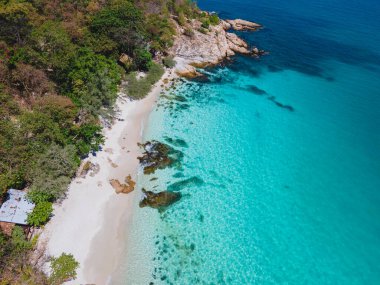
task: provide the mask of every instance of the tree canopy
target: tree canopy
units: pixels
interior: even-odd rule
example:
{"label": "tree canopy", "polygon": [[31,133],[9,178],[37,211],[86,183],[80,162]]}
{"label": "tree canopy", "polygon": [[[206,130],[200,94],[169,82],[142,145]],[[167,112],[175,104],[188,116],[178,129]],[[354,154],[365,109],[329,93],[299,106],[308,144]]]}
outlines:
{"label": "tree canopy", "polygon": [[[175,31],[173,18],[181,18],[186,25],[186,18],[198,17],[199,12],[194,3],[189,0],[36,0],[0,0],[0,195],[4,194],[8,188],[29,189],[28,198],[37,205],[27,220],[33,226],[42,226],[51,217],[52,203],[65,197],[68,186],[82,158],[99,149],[104,140],[100,121],[111,117],[121,78],[129,80],[128,93],[136,99],[145,96],[153,84],[163,75],[163,67],[159,64],[173,42]],[[74,278],[77,264],[70,255],[64,255],[52,261],[54,279],[48,280],[41,270],[29,264],[29,254],[34,247],[27,241],[21,228],[15,227],[11,238],[0,233],[0,275],[6,284],[24,284],[27,277],[27,284],[56,284],[69,278]],[[148,72],[146,78],[137,81],[136,71]],[[121,56],[127,56],[129,64],[121,64]],[[170,60],[164,60],[167,67],[174,63]]]}

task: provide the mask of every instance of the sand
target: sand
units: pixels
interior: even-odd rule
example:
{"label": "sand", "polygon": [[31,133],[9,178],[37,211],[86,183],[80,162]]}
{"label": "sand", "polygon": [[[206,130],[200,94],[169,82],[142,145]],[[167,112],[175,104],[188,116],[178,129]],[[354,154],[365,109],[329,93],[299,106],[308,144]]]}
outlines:
{"label": "sand", "polygon": [[125,235],[127,226],[133,213],[134,203],[142,196],[139,188],[128,194],[116,194],[114,190],[109,183],[109,179],[118,179],[122,181],[129,174],[135,181],[139,165],[137,158],[141,153],[137,143],[141,142],[145,125],[149,115],[153,108],[161,90],[165,78],[171,78],[171,72],[167,71],[162,78],[154,87],[147,97],[141,100],[133,101],[119,96],[116,105],[120,109],[119,120],[109,129],[104,130],[105,140],[103,150],[87,158],[94,164],[99,164],[100,168],[98,173],[88,174],[83,178],[75,178],[70,185],[66,199],[59,205],[55,205],[52,219],[46,226],[39,239],[39,248],[45,251],[46,256],[59,256],[62,252],[74,254],[75,259],[80,263],[76,280],[70,281],[64,284],[108,284],[121,259],[126,239]]}

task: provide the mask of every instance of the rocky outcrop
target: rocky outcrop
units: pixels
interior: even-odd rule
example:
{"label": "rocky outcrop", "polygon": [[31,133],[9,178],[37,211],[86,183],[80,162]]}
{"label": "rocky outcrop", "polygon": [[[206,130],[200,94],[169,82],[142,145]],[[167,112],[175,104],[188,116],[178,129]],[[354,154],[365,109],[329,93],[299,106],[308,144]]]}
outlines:
{"label": "rocky outcrop", "polygon": [[233,51],[237,53],[245,54],[249,54],[253,52],[248,49],[248,44],[243,40],[233,33],[226,33],[226,37],[228,41],[229,48]]}
{"label": "rocky outcrop", "polygon": [[144,174],[150,174],[154,173],[158,169],[163,169],[167,167],[180,164],[180,160],[183,156],[182,152],[171,147],[163,143],[156,141],[150,141],[138,145],[145,150],[142,157],[137,157],[144,170]]}
{"label": "rocky outcrop", "polygon": [[227,21],[221,20],[218,25],[210,26],[208,30],[204,29],[200,21],[194,19],[188,22],[187,26],[183,27],[175,23],[176,27],[176,38],[172,50],[176,63],[176,72],[178,75],[192,78],[201,75],[197,72],[196,67],[203,67],[217,64],[226,58],[229,58],[237,53],[256,56],[260,54],[258,48],[250,49],[246,42],[233,33],[227,31],[231,29],[242,30],[254,30],[261,26],[258,24],[238,19],[238,20]]}
{"label": "rocky outcrop", "polygon": [[133,61],[131,57],[130,57],[126,54],[122,53],[119,58],[119,62],[123,64],[126,69],[127,67],[127,69],[131,67],[133,63]]}
{"label": "rocky outcrop", "polygon": [[231,28],[237,31],[255,31],[262,27],[261,25],[256,23],[240,19],[235,19],[237,20],[226,20],[227,23],[231,25]]}
{"label": "rocky outcrop", "polygon": [[185,59],[180,57],[177,57],[175,58],[176,62],[176,72],[179,76],[189,78],[193,78],[197,77],[201,75],[196,69],[194,65],[189,64],[189,61]]}
{"label": "rocky outcrop", "polygon": [[144,195],[142,200],[141,200],[139,204],[140,208],[148,206],[152,208],[161,209],[162,209],[169,206],[174,203],[180,200],[181,197],[181,193],[177,192],[161,191],[163,192],[155,193],[151,191],[146,191],[143,187],[142,191]]}
{"label": "rocky outcrop", "polygon": [[123,193],[123,194],[127,194],[133,191],[135,187],[136,183],[132,180],[131,175],[128,175],[125,179],[125,184],[122,184],[118,181],[120,180],[112,179],[111,178],[110,183],[113,188],[114,188],[116,193],[118,194]]}

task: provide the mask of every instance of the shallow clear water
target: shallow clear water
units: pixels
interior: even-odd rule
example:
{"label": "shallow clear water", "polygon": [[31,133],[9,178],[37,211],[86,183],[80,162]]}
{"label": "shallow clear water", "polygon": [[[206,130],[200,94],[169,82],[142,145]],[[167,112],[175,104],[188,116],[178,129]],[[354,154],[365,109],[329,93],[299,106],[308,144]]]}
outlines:
{"label": "shallow clear water", "polygon": [[[165,142],[168,138],[185,140],[186,145],[172,145],[184,153],[182,167],[161,170],[154,175],[141,177],[139,185],[148,189],[178,191],[183,195],[182,200],[163,212],[146,208],[137,210],[129,240],[129,263],[125,265],[125,284],[269,284],[380,284],[380,278],[380,57],[380,40],[379,3],[375,1],[269,1],[204,0],[199,2],[201,8],[218,12],[224,18],[243,18],[261,23],[266,27],[258,32],[240,34],[251,44],[270,51],[270,55],[265,56],[258,60],[239,56],[225,66],[207,70],[209,82],[187,81],[180,83],[159,100],[158,108],[152,113],[146,135],[146,140],[155,139]],[[174,96],[183,96],[177,101]]]}

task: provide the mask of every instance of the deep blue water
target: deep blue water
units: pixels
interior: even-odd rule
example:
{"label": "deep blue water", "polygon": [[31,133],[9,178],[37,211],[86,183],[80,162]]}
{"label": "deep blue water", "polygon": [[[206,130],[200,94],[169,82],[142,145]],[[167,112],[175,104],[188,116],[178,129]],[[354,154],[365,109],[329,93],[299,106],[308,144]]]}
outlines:
{"label": "deep blue water", "polygon": [[[163,170],[154,175],[143,178],[139,183],[148,189],[179,191],[184,195],[181,201],[162,213],[146,208],[139,210],[146,222],[151,221],[151,230],[146,232],[153,251],[148,270],[148,281],[157,284],[380,284],[380,36],[380,1],[313,0],[309,1],[268,1],[202,0],[198,5],[203,9],[217,12],[223,18],[241,18],[261,23],[265,27],[256,33],[240,33],[250,44],[269,51],[269,55],[256,59],[238,56],[224,66],[207,70],[209,82],[185,81],[160,99],[157,109],[152,113],[146,138],[164,141],[168,138],[183,139],[188,146],[173,145],[184,152],[182,167]],[[144,267],[143,263],[136,258],[137,264],[128,264],[134,269]],[[137,284],[132,277],[127,274],[127,284]],[[175,100],[178,95],[186,98],[186,102]],[[141,221],[135,226],[138,233]],[[138,275],[136,270],[126,273]],[[141,232],[137,238],[143,239]]]}

